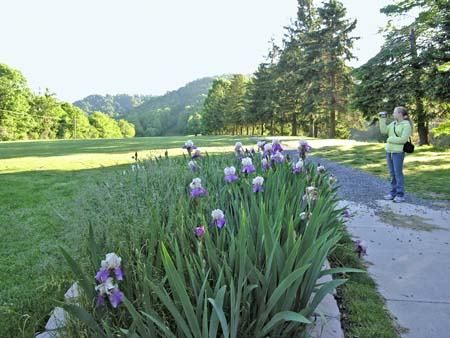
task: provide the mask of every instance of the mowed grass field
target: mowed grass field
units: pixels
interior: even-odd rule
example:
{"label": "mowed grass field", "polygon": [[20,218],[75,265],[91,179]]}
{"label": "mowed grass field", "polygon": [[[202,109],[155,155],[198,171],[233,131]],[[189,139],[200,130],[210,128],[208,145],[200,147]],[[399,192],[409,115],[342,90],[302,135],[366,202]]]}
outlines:
{"label": "mowed grass field", "polygon": [[[115,175],[131,168],[134,153],[138,152],[140,158],[163,156],[166,149],[170,157],[181,155],[186,152],[181,148],[188,137],[160,137],[111,140],[67,140],[16,142],[0,142],[0,337],[31,337],[35,331],[42,329],[52,308],[63,298],[63,294],[70,285],[71,277],[58,249],[60,245],[74,252],[83,245],[86,224],[80,224],[77,217],[82,211],[82,202],[91,187],[106,181],[109,175]],[[417,192],[430,198],[450,199],[449,184],[450,152],[436,152],[431,148],[425,147],[406,157],[407,190]],[[388,177],[382,144],[363,143],[341,140],[308,140],[313,147],[312,154],[359,168],[383,177]],[[254,146],[257,141],[248,137],[203,137],[190,137],[200,149],[212,153],[226,151],[233,151],[235,142],[240,141],[247,147]],[[282,137],[282,143],[286,149],[296,149],[298,137]]]}

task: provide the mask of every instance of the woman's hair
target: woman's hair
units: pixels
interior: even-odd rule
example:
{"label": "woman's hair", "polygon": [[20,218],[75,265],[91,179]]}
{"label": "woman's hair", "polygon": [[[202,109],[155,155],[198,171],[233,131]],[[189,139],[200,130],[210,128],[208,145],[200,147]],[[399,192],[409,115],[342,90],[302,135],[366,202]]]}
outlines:
{"label": "woman's hair", "polygon": [[403,118],[409,122],[411,126],[411,133],[413,130],[413,123],[409,116],[408,112],[406,108],[402,106],[398,106],[393,110],[395,110],[403,116]]}
{"label": "woman's hair", "polygon": [[402,106],[398,106],[393,110],[395,110],[401,114],[404,118],[405,119],[409,119],[409,116],[406,108]]}

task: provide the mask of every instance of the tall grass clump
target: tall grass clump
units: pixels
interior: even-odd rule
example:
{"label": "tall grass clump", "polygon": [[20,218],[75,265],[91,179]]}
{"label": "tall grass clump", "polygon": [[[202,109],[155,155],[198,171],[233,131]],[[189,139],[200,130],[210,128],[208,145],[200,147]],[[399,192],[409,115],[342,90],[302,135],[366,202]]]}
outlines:
{"label": "tall grass clump", "polygon": [[[183,337],[194,338],[231,337],[307,337],[306,327],[323,297],[345,281],[340,280],[318,283],[321,276],[348,269],[321,270],[326,258],[335,248],[342,231],[341,210],[337,209],[336,188],[331,177],[324,168],[301,162],[295,167],[287,158],[261,163],[261,154],[248,154],[252,162],[230,155],[199,158],[188,165],[192,155],[189,150],[189,157],[163,158],[138,163],[134,170],[107,179],[104,184],[90,191],[81,221],[86,222],[90,229],[85,253],[70,255],[62,249],[83,292],[78,305],[64,305],[72,317],[65,336],[84,337]],[[98,303],[98,294],[102,292],[94,277],[98,273],[110,274],[108,299],[100,296],[102,305]],[[112,269],[105,261],[105,253],[115,253],[120,259]],[[120,266],[120,273],[114,276],[114,268]],[[228,176],[224,181],[224,167]]]}

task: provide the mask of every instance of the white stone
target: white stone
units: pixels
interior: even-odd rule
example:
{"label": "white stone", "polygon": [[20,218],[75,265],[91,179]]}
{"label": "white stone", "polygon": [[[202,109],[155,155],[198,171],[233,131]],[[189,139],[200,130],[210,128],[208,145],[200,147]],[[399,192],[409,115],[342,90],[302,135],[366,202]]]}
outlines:
{"label": "white stone", "polygon": [[308,326],[308,332],[312,338],[345,338],[341,326],[340,320],[332,318],[331,319],[327,319],[325,323],[322,323],[322,319],[318,316],[312,326]]}
{"label": "white stone", "polygon": [[64,327],[67,319],[68,314],[60,307],[56,307],[53,311],[45,327],[46,330],[49,331],[57,330],[58,329]]}
{"label": "white stone", "polygon": [[77,282],[76,282],[72,284],[72,285],[67,291],[64,296],[65,299],[67,303],[75,303],[79,296],[79,288]]}

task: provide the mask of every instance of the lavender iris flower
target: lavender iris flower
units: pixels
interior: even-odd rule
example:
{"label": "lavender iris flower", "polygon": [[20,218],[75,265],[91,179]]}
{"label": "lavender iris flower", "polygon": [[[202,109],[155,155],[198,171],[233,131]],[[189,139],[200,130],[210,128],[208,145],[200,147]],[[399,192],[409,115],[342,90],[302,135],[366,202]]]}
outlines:
{"label": "lavender iris flower", "polygon": [[211,224],[216,224],[218,228],[222,228],[225,224],[226,223],[226,219],[222,210],[218,209],[216,209],[212,211],[211,216],[212,216],[212,220]]}
{"label": "lavender iris flower", "polygon": [[98,282],[101,283],[105,283],[109,276],[109,271],[110,270],[101,268],[97,273],[95,277]]}
{"label": "lavender iris flower", "polygon": [[252,163],[252,159],[248,157],[244,158],[243,158],[241,162],[242,162],[243,168],[242,166],[241,172],[248,174],[251,173],[255,172],[255,168],[253,164]]}
{"label": "lavender iris flower", "polygon": [[225,174],[224,179],[227,183],[231,183],[237,180],[238,178],[238,176],[234,174],[235,175],[231,174],[233,175],[226,175]]}
{"label": "lavender iris flower", "polygon": [[260,176],[255,177],[252,182],[253,184],[253,192],[261,192],[265,189],[263,189],[264,178]]}
{"label": "lavender iris flower", "polygon": [[264,158],[261,162],[262,162],[262,166],[263,170],[269,170],[271,168],[271,164],[267,161],[268,160]]}
{"label": "lavender iris flower", "polygon": [[203,195],[207,195],[208,193],[205,188],[201,187],[197,187],[190,190],[190,197],[195,198]]}
{"label": "lavender iris flower", "polygon": [[101,307],[105,305],[105,299],[103,295],[99,294],[96,300],[96,307]]}
{"label": "lavender iris flower", "polygon": [[196,227],[195,230],[195,235],[199,237],[203,236],[205,233],[205,227],[203,226],[199,227]]}
{"label": "lavender iris flower", "polygon": [[278,152],[282,152],[283,150],[283,149],[279,143],[277,142],[273,142],[272,151],[274,153]]}
{"label": "lavender iris flower", "polygon": [[203,156],[201,155],[201,151],[198,149],[197,148],[192,156],[192,159],[203,159]]}
{"label": "lavender iris flower", "polygon": [[226,218],[224,217],[217,220],[217,226],[218,228],[222,228],[225,224],[226,222]]}
{"label": "lavender iris flower", "polygon": [[123,271],[119,268],[121,267],[116,267],[115,270],[115,275],[118,281],[122,281],[123,279]]}
{"label": "lavender iris flower", "polygon": [[123,294],[120,290],[116,289],[110,296],[109,294],[109,299],[113,308],[117,308],[118,305],[123,302]]}
{"label": "lavender iris flower", "polygon": [[247,165],[249,166],[244,166],[241,171],[244,173],[248,174],[251,173],[255,172],[255,167],[252,165]]}
{"label": "lavender iris flower", "polygon": [[367,248],[364,241],[357,240],[354,244],[355,251],[358,255],[359,258],[367,254]]}
{"label": "lavender iris flower", "polygon": [[274,153],[271,157],[271,160],[275,161],[279,163],[282,163],[284,158],[284,157],[281,153],[277,151],[278,152]]}
{"label": "lavender iris flower", "polygon": [[191,140],[187,140],[189,141],[185,142],[184,146],[181,148],[186,149],[189,151],[195,149],[196,149],[196,147],[192,141]]}
{"label": "lavender iris flower", "polygon": [[254,184],[253,187],[253,192],[255,192],[255,193],[264,191],[264,190],[263,186],[256,184]]}
{"label": "lavender iris flower", "polygon": [[188,165],[192,172],[196,172],[198,168],[196,163],[193,161],[189,161]]}

